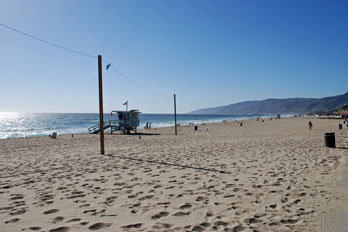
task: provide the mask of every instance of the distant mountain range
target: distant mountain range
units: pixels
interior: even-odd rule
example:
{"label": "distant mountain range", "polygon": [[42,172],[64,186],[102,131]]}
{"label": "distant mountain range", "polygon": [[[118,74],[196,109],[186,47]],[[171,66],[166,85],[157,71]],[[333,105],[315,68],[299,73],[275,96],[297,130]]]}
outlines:
{"label": "distant mountain range", "polygon": [[220,114],[243,115],[264,115],[287,114],[314,114],[326,112],[341,108],[346,105],[348,105],[348,91],[347,93],[340,95],[330,97],[320,98],[299,98],[277,99],[269,99],[258,101],[247,101],[229,105],[212,108],[208,108],[196,110],[188,113],[195,114]]}

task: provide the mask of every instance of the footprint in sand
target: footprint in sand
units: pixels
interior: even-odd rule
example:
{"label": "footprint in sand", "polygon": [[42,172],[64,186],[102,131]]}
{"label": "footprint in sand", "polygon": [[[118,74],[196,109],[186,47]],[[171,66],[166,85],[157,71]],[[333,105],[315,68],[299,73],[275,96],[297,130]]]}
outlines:
{"label": "footprint in sand", "polygon": [[205,228],[199,225],[197,225],[193,227],[192,230],[192,231],[196,231],[200,232],[205,231]]}
{"label": "footprint in sand", "polygon": [[280,222],[283,224],[294,224],[298,222],[298,219],[282,219]]}
{"label": "footprint in sand", "polygon": [[136,228],[140,228],[142,225],[142,223],[137,223],[135,224],[131,224],[120,227],[122,228],[129,229]]}
{"label": "footprint in sand", "polygon": [[246,228],[240,225],[238,225],[232,228],[232,230],[234,232],[239,232],[244,230]]}
{"label": "footprint in sand", "polygon": [[196,198],[196,201],[203,201],[205,198],[201,196],[200,196]]}
{"label": "footprint in sand", "polygon": [[177,212],[172,215],[174,216],[186,216],[191,214],[191,212]]}
{"label": "footprint in sand", "polygon": [[95,230],[104,229],[102,228],[110,227],[111,225],[111,223],[102,223],[98,222],[100,223],[96,223],[90,226],[89,229],[94,231]]}
{"label": "footprint in sand", "polygon": [[85,207],[89,207],[91,205],[89,204],[83,204],[78,207],[82,208]]}
{"label": "footprint in sand", "polygon": [[19,194],[11,194],[11,196],[14,196],[9,199],[9,200],[13,201],[14,200],[18,200],[23,199],[23,195]]}
{"label": "footprint in sand", "polygon": [[100,210],[93,213],[92,212],[92,216],[96,216],[97,215],[102,216],[103,214],[106,210],[107,209],[102,209]]}
{"label": "footprint in sand", "polygon": [[202,223],[198,225],[197,225],[192,228],[192,231],[205,231],[207,227],[208,228],[211,224],[209,223]]}
{"label": "footprint in sand", "polygon": [[272,222],[267,225],[272,226],[277,226],[281,224],[278,222]]}
{"label": "footprint in sand", "polygon": [[170,205],[170,202],[160,202],[156,204],[159,205],[166,205],[164,206],[169,205]]}
{"label": "footprint in sand", "polygon": [[298,200],[293,201],[293,203],[297,204],[302,201],[300,199],[296,199]]}
{"label": "footprint in sand", "polygon": [[74,203],[86,203],[86,200],[75,200]]}
{"label": "footprint in sand", "polygon": [[187,203],[185,204],[181,206],[180,205],[180,209],[184,210],[187,209],[191,208],[193,206],[191,204]]}
{"label": "footprint in sand", "polygon": [[215,225],[216,227],[221,226],[225,227],[229,224],[227,223],[228,222],[218,221],[214,223],[214,227]]}
{"label": "footprint in sand", "polygon": [[70,230],[70,228],[68,227],[60,227],[53,229],[49,230],[49,232],[66,232]]}
{"label": "footprint in sand", "polygon": [[89,213],[94,213],[98,210],[94,209],[90,209],[92,210],[87,210],[83,211],[84,214]]}
{"label": "footprint in sand", "polygon": [[10,215],[20,215],[25,213],[27,211],[24,209],[20,209],[16,211],[10,213]]}
{"label": "footprint in sand", "polygon": [[150,218],[152,219],[158,219],[162,217],[168,216],[169,214],[170,213],[164,211],[162,212],[161,212],[157,214],[155,214],[155,215]]}
{"label": "footprint in sand", "polygon": [[140,201],[144,200],[151,199],[155,196],[151,195],[148,195],[146,196],[145,196],[141,198],[139,198]]}
{"label": "footprint in sand", "polygon": [[81,218],[74,218],[68,221],[66,222],[76,222],[81,220]]}
{"label": "footprint in sand", "polygon": [[63,217],[57,216],[59,217],[55,217],[53,221],[53,223],[57,223],[64,220],[64,217]]}
{"label": "footprint in sand", "polygon": [[224,198],[232,198],[236,196],[233,194],[227,194],[229,195],[225,195]]}
{"label": "footprint in sand", "polygon": [[164,223],[156,223],[152,228],[156,230],[168,229],[174,226],[172,224]]}
{"label": "footprint in sand", "polygon": [[6,211],[14,209],[14,207],[2,207],[1,206],[0,211]]}
{"label": "footprint in sand", "polygon": [[105,204],[109,205],[113,203],[117,197],[118,196],[112,196],[107,198],[106,199]]}
{"label": "footprint in sand", "polygon": [[202,223],[199,225],[205,228],[209,227],[211,224],[206,222]]}
{"label": "footprint in sand", "polygon": [[134,203],[131,207],[130,205],[130,208],[140,207],[141,203],[137,203],[135,205]]}
{"label": "footprint in sand", "polygon": [[37,231],[41,230],[41,227],[29,227],[29,230]]}
{"label": "footprint in sand", "polygon": [[14,201],[10,204],[17,207],[24,206],[26,205],[26,202],[24,201]]}
{"label": "footprint in sand", "polygon": [[212,217],[213,216],[213,212],[209,211],[206,213],[206,217]]}
{"label": "footprint in sand", "polygon": [[11,223],[15,223],[19,221],[21,219],[17,218],[13,218],[15,219],[11,219],[7,221],[5,221],[5,224]]}
{"label": "footprint in sand", "polygon": [[246,218],[245,217],[244,222],[248,225],[256,223],[262,223],[262,220],[261,219],[253,218]]}
{"label": "footprint in sand", "polygon": [[51,210],[44,211],[43,214],[51,214],[56,213],[60,210],[56,209],[49,209]]}
{"label": "footprint in sand", "polygon": [[66,199],[73,199],[78,198],[85,197],[86,193],[85,195],[83,191],[74,191],[70,193],[72,194],[68,196],[67,195]]}

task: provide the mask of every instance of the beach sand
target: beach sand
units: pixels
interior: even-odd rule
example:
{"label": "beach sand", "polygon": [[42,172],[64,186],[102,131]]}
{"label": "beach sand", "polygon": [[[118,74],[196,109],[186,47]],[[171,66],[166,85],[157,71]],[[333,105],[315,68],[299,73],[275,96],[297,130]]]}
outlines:
{"label": "beach sand", "polygon": [[[265,119],[265,122],[253,120],[244,121],[242,127],[236,122],[202,125],[195,132],[193,126],[180,127],[176,137],[173,128],[142,130],[141,138],[137,135],[106,134],[105,141],[106,155],[100,155],[99,135],[58,135],[57,140],[48,137],[0,140],[0,231],[53,231],[57,232],[72,231],[333,231],[339,214],[337,204],[348,204],[338,184],[342,182],[348,145],[348,127],[338,131],[338,120],[290,118],[277,120]],[[336,148],[328,148],[324,146],[324,132],[336,132]],[[313,124],[313,129],[309,131],[307,125],[310,119]]]}

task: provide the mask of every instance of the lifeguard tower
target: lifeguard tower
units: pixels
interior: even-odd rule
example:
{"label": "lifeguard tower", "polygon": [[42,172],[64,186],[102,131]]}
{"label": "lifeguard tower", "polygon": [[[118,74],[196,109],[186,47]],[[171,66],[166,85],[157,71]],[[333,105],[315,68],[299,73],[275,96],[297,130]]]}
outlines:
{"label": "lifeguard tower", "polygon": [[[111,113],[111,117],[115,113],[117,114],[118,120],[105,120],[104,123],[104,130],[108,129],[109,128],[111,129],[111,133],[114,131],[121,131],[125,134],[130,134],[130,131],[135,131],[133,132],[137,133],[137,126],[138,128],[140,122],[139,119],[139,114],[142,113],[137,110],[121,111],[114,111],[114,109]],[[100,132],[100,124],[98,123],[88,129],[91,134],[96,134]]]}
{"label": "lifeguard tower", "polygon": [[[131,130],[135,131],[136,134],[137,132],[137,128],[139,125],[139,114],[142,113],[137,110],[131,110],[129,111],[112,111],[113,114],[113,112],[117,113],[118,119],[118,127],[120,128],[115,128],[115,130],[122,130],[124,134],[125,133],[129,134]],[[112,128],[111,128],[112,130],[114,129]]]}

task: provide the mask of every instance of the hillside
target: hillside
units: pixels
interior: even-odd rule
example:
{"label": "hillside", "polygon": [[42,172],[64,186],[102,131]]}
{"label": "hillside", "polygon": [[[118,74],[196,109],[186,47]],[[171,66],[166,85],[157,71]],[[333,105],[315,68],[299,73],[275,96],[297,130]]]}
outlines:
{"label": "hillside", "polygon": [[347,93],[340,95],[330,97],[320,98],[299,98],[277,99],[269,99],[258,101],[248,101],[212,108],[200,109],[189,113],[193,114],[221,114],[244,115],[263,115],[286,114],[306,114],[322,112],[328,112],[342,107],[348,104],[348,91]]}

